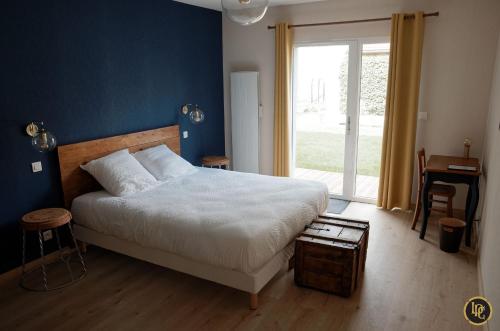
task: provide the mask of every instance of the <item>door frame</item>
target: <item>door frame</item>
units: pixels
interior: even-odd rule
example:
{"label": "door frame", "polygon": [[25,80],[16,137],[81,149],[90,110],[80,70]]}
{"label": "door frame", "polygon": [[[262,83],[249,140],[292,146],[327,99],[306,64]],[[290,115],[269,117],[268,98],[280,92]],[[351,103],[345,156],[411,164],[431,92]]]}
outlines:
{"label": "door frame", "polygon": [[292,176],[295,169],[296,159],[296,137],[295,133],[296,127],[295,104],[296,86],[294,83],[297,78],[296,61],[295,63],[297,49],[301,47],[316,46],[324,46],[349,45],[348,78],[346,122],[343,182],[343,191],[341,195],[335,194],[330,194],[331,197],[352,201],[375,204],[377,200],[355,196],[355,190],[356,178],[359,130],[360,100],[362,53],[362,48],[363,44],[374,43],[390,43],[390,36],[384,37],[375,37],[340,39],[336,39],[324,41],[301,42],[297,42],[293,45],[292,68],[292,80],[291,113],[292,111],[291,132],[291,161]]}

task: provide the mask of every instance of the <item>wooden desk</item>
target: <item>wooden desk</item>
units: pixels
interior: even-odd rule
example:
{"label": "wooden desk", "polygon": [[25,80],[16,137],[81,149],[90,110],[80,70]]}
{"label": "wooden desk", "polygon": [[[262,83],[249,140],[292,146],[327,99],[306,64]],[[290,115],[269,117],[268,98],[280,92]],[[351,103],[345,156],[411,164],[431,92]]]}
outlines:
{"label": "wooden desk", "polygon": [[[470,247],[471,241],[471,233],[473,220],[477,207],[479,199],[479,179],[481,174],[479,160],[476,158],[467,158],[436,155],[431,155],[425,169],[425,177],[422,192],[423,222],[420,234],[420,239],[424,239],[428,222],[429,212],[429,199],[428,201],[429,190],[433,182],[438,181],[449,183],[463,183],[469,186],[465,208],[466,234],[466,245]],[[453,170],[447,169],[449,165],[471,166],[476,167],[476,171]]]}

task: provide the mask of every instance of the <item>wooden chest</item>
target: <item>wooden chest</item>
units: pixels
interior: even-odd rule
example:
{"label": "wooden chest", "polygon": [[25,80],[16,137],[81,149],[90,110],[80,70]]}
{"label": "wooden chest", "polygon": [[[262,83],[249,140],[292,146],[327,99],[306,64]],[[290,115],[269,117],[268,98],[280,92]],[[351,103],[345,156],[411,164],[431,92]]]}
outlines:
{"label": "wooden chest", "polygon": [[369,230],[369,222],[334,216],[320,216],[300,234],[295,243],[295,281],[297,285],[309,287],[348,297],[354,292],[364,271],[368,244]]}

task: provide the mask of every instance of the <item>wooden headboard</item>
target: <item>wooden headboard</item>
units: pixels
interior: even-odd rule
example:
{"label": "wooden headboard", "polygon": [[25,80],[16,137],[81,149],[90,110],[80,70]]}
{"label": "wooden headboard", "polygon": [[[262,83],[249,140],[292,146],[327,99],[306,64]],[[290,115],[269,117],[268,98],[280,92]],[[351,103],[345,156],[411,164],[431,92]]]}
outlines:
{"label": "wooden headboard", "polygon": [[131,153],[147,148],[163,144],[167,145],[175,153],[180,154],[180,144],[179,125],[173,126],[111,137],[61,146],[58,147],[58,154],[62,186],[64,197],[65,206],[69,208],[73,199],[80,195],[90,192],[102,189],[102,188],[93,177],[81,169],[80,165],[123,149],[128,148]]}

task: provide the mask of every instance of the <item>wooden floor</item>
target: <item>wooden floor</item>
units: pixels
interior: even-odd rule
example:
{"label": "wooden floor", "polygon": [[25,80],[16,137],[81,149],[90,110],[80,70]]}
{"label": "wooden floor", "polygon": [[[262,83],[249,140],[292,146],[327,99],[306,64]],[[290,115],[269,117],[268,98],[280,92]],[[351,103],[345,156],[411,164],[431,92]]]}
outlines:
{"label": "wooden floor", "polygon": [[[296,178],[319,181],[325,183],[328,187],[329,193],[334,194],[341,195],[343,190],[343,179],[344,173],[339,173],[312,169],[298,168],[294,168],[294,177]],[[357,197],[376,200],[378,195],[379,179],[378,177],[370,176],[356,175],[355,190],[354,195]]]}
{"label": "wooden floor", "polygon": [[467,298],[478,294],[475,256],[470,253],[446,254],[437,247],[436,222],[432,219],[426,241],[418,240],[418,232],[410,230],[411,214],[394,214],[376,209],[373,205],[352,203],[343,214],[371,219],[371,230],[366,269],[362,285],[351,298],[347,299],[295,286],[292,272],[283,271],[261,291],[259,310],[248,311],[248,294],[90,246],[87,258],[90,274],[79,283],[66,289],[48,293],[33,293],[20,289],[15,282],[0,285],[0,330],[226,330],[230,329],[253,330],[464,330],[472,329],[463,318],[463,306]]}

